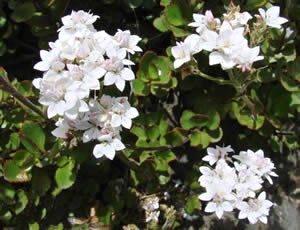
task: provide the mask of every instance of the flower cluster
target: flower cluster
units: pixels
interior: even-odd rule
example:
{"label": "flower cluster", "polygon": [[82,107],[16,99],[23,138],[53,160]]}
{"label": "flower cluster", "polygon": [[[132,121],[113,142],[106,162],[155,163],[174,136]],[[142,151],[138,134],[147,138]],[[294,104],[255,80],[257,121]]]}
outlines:
{"label": "flower cluster", "polygon": [[87,142],[93,140],[99,140],[101,144],[96,145],[94,149],[94,154],[97,158],[104,155],[113,160],[116,150],[120,150],[125,148],[120,139],[121,126],[129,129],[131,126],[131,119],[135,118],[138,114],[137,110],[131,107],[128,101],[127,97],[114,98],[106,95],[102,96],[99,100],[89,99],[92,92],[95,96],[97,91],[101,89],[100,80],[103,80],[103,86],[115,85],[121,92],[125,87],[125,82],[134,80],[135,76],[130,66],[135,64],[128,59],[130,54],[142,51],[136,44],[142,39],[136,35],[131,35],[130,31],[126,31],[118,30],[116,34],[112,36],[103,31],[98,31],[94,28],[93,24],[99,17],[83,11],[72,11],[71,15],[68,15],[62,18],[62,26],[58,31],[58,40],[49,43],[50,51],[40,50],[41,61],[34,65],[34,69],[44,72],[43,77],[34,79],[33,85],[40,90],[41,95],[39,101],[43,105],[48,106],[47,111],[48,119],[57,115],[61,116],[56,124],[59,127],[52,132],[56,137],[67,138],[67,131],[75,131],[79,130],[83,131],[82,141]]}
{"label": "flower cluster", "polygon": [[[191,61],[191,56],[204,50],[211,52],[209,55],[209,64],[212,65],[220,64],[223,70],[231,69],[235,66],[245,72],[250,71],[253,63],[263,59],[263,56],[259,56],[260,49],[259,46],[253,47],[249,47],[247,36],[249,29],[248,21],[253,18],[250,13],[246,12],[241,13],[239,7],[232,6],[229,9],[228,13],[223,15],[224,20],[221,22],[220,18],[215,18],[210,10],[206,10],[205,15],[199,14],[193,14],[194,22],[190,23],[189,26],[196,27],[196,34],[192,34],[185,38],[184,42],[177,42],[176,46],[172,47],[171,52],[175,59],[174,64],[174,68],[178,68],[185,63]],[[259,8],[260,16],[256,15],[256,17],[268,26],[278,28],[288,20],[279,16],[280,7],[274,6],[265,11]]]}
{"label": "flower cluster", "polygon": [[208,148],[207,151],[208,155],[203,158],[204,161],[208,161],[211,166],[215,165],[214,169],[204,166],[199,167],[202,174],[199,179],[200,185],[206,188],[206,192],[200,195],[198,199],[205,201],[209,201],[205,209],[206,212],[215,212],[218,218],[221,218],[224,212],[229,212],[235,209],[239,209],[239,219],[247,218],[253,224],[259,220],[264,223],[267,223],[267,218],[270,209],[273,205],[272,201],[266,200],[266,193],[261,191],[264,177],[272,184],[273,182],[270,176],[279,176],[271,170],[275,169],[274,165],[269,158],[264,157],[264,152],[261,150],[254,152],[250,150],[240,152],[239,155],[233,155],[232,158],[227,155],[234,150],[229,146],[223,148],[218,146],[215,148]]}
{"label": "flower cluster", "polygon": [[159,198],[155,196],[156,197],[150,197],[146,198],[143,202],[142,207],[145,211],[146,218],[145,222],[147,223],[151,221],[154,221],[156,223],[158,222],[159,214],[160,216],[159,205]]}

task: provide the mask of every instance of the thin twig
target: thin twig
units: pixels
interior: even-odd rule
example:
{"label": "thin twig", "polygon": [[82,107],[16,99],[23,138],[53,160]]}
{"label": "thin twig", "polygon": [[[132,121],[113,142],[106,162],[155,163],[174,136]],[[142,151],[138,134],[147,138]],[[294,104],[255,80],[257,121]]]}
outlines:
{"label": "thin twig", "polygon": [[131,169],[133,169],[135,171],[140,171],[141,169],[136,163],[131,160],[130,160],[125,156],[123,152],[120,151],[117,155],[117,157]]}
{"label": "thin twig", "polygon": [[231,80],[228,80],[216,78],[207,74],[204,73],[199,70],[193,70],[193,74],[200,76],[208,80],[214,81],[215,82],[221,85],[233,85]]}
{"label": "thin twig", "polygon": [[[2,85],[4,86],[3,89],[8,92],[13,96],[23,103],[25,105],[31,109],[36,113],[45,119],[47,119],[47,118],[43,112],[38,108],[29,100],[21,94],[12,86],[8,80],[6,80],[7,76],[1,76],[0,77],[0,85]],[[6,71],[5,74],[6,75]]]}

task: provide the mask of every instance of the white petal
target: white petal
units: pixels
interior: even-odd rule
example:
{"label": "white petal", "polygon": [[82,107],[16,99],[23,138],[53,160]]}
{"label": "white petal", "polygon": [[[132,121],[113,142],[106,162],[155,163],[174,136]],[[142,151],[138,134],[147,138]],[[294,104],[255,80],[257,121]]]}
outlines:
{"label": "white petal", "polygon": [[224,212],[222,208],[221,207],[217,207],[216,210],[216,214],[219,219],[223,218],[222,217]]}
{"label": "white petal", "polygon": [[209,202],[206,206],[205,210],[203,211],[208,212],[215,212],[216,208],[216,203],[212,202]]}
{"label": "white petal", "polygon": [[125,146],[119,139],[115,138],[111,143],[111,144],[114,148],[114,149],[118,151],[122,150],[126,148]]}
{"label": "white petal", "polygon": [[117,127],[121,126],[121,121],[122,123],[121,116],[120,115],[114,114],[112,115],[111,126],[113,127]]}
{"label": "white petal", "polygon": [[131,118],[132,119],[137,117],[138,116],[139,116],[138,110],[136,108],[132,107],[130,109],[126,111],[125,116]]}
{"label": "white petal", "polygon": [[125,80],[124,80],[121,78],[120,78],[116,80],[115,84],[117,88],[121,91],[123,91],[125,87]]}
{"label": "white petal", "polygon": [[248,217],[246,216],[248,216],[246,211],[240,211],[238,218],[240,219],[244,219]]}
{"label": "white petal", "polygon": [[122,69],[120,73],[121,77],[125,80],[133,80],[135,79],[135,75],[134,75],[133,71],[128,68],[123,68],[125,69]]}
{"label": "white petal", "polygon": [[265,224],[267,224],[268,221],[266,216],[262,216],[258,218],[260,219],[259,220]]}
{"label": "white petal", "polygon": [[199,199],[205,201],[210,201],[212,198],[212,194],[205,192],[207,193],[201,193],[203,194],[199,195]]}
{"label": "white petal", "polygon": [[128,129],[130,129],[132,125],[132,120],[126,117],[122,117],[122,126]]}
{"label": "white petal", "polygon": [[107,72],[105,75],[104,80],[104,85],[110,85],[114,84],[117,78],[117,75],[111,72]]}
{"label": "white petal", "polygon": [[48,108],[47,111],[48,118],[50,118],[54,117],[57,113],[56,109],[55,108],[55,104],[53,103],[51,103]]}
{"label": "white petal", "polygon": [[50,67],[48,62],[44,61],[39,61],[41,62],[36,63],[33,68],[40,71],[47,71],[49,68]]}
{"label": "white petal", "polygon": [[108,158],[112,160],[115,154],[115,151],[113,147],[106,143],[101,143],[103,144],[98,144],[94,147],[93,154],[96,158],[99,158],[105,155]]}

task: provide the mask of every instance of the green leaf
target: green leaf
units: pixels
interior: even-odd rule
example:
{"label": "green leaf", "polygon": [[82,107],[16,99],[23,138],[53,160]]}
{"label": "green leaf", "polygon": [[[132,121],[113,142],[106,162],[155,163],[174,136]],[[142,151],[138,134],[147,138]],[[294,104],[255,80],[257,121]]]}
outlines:
{"label": "green leaf", "polygon": [[154,63],[150,63],[148,67],[149,78],[152,80],[156,80],[160,77],[159,76],[158,70],[155,64]]}
{"label": "green leaf", "polygon": [[14,21],[18,23],[27,21],[28,20],[33,16],[36,10],[33,3],[30,1],[28,1],[24,3],[17,6],[11,16],[11,17]]}
{"label": "green leaf", "polygon": [[220,141],[222,139],[223,135],[223,131],[221,127],[217,128],[219,129],[213,130],[206,130],[206,132],[210,137],[210,142],[212,143],[216,143]]}
{"label": "green leaf", "polygon": [[17,133],[11,133],[10,136],[8,144],[7,143],[6,148],[13,150],[15,150],[19,148],[20,142],[19,134]]}
{"label": "green leaf", "polygon": [[146,131],[147,135],[150,140],[156,140],[160,135],[160,131],[158,127],[157,126],[153,126],[146,129]]}
{"label": "green leaf", "polygon": [[221,120],[220,114],[217,111],[213,110],[214,111],[209,111],[208,114],[208,120],[206,125],[210,130],[214,130],[218,128],[220,124]]}
{"label": "green leaf", "polygon": [[171,25],[169,25],[169,30],[172,31],[173,35],[176,37],[180,38],[185,37],[191,34],[190,31],[184,29]]}
{"label": "green leaf", "polygon": [[16,215],[20,214],[26,207],[29,201],[27,196],[25,192],[23,190],[19,190],[21,191],[18,191],[17,196],[17,201],[16,206],[14,212],[15,210]]}
{"label": "green leaf", "polygon": [[140,96],[145,96],[149,95],[150,91],[150,86],[146,83],[141,80],[137,79],[133,80],[133,90],[135,95]]}
{"label": "green leaf", "polygon": [[165,9],[165,15],[168,22],[173,25],[178,26],[186,25],[187,23],[179,6],[172,4],[170,5],[168,5]]}
{"label": "green leaf", "polygon": [[295,92],[300,91],[300,87],[299,82],[298,82],[289,76],[287,75],[280,77],[280,81],[282,85],[287,91],[291,92]]}
{"label": "green leaf", "polygon": [[71,160],[70,160],[68,164],[61,168],[59,168],[56,170],[55,179],[59,189],[66,189],[70,187],[74,184],[76,178],[75,167],[75,161]]}
{"label": "green leaf", "polygon": [[300,80],[300,57],[297,57],[295,61],[292,64],[292,66],[290,72],[291,72],[290,75],[294,77],[294,78],[299,84]]}
{"label": "green leaf", "polygon": [[192,197],[188,199],[185,210],[186,210],[187,213],[191,215],[195,209],[201,210],[201,202],[199,200],[197,195],[196,195],[192,196]]}
{"label": "green leaf", "polygon": [[20,168],[13,160],[9,160],[5,162],[4,173],[4,179],[10,182],[26,182],[30,180],[31,178],[31,173],[27,173],[24,169]]}
{"label": "green leaf", "polygon": [[50,230],[63,230],[64,228],[63,224],[61,223],[57,225],[52,225],[47,229]]}
{"label": "green leaf", "polygon": [[160,4],[161,6],[165,6],[169,5],[172,0],[160,0]]}
{"label": "green leaf", "polygon": [[3,208],[4,209],[0,209],[0,220],[4,222],[9,222],[9,221],[12,217],[13,216],[11,212],[10,211]]}
{"label": "green leaf", "polygon": [[164,15],[159,16],[161,17],[156,18],[153,22],[153,26],[158,30],[161,32],[167,32],[169,30],[168,25],[168,23]]}
{"label": "green leaf", "polygon": [[13,186],[10,184],[6,183],[2,183],[0,186],[0,201],[1,201],[9,205],[11,205],[15,203],[15,193],[16,193]]}
{"label": "green leaf", "polygon": [[37,168],[35,167],[32,171],[33,176],[32,179],[32,190],[37,194],[40,196],[44,196],[51,186],[51,181],[48,175],[46,170]]}
{"label": "green leaf", "polygon": [[31,223],[33,224],[28,224],[29,228],[29,230],[39,230],[39,224],[37,223]]}
{"label": "green leaf", "polygon": [[172,151],[168,150],[165,150],[161,151],[156,152],[156,154],[155,154],[157,159],[164,162],[168,163],[175,160],[176,158],[176,156]]}
{"label": "green leaf", "polygon": [[45,146],[45,139],[46,139],[44,131],[38,124],[30,121],[25,121],[21,130],[21,131],[25,138],[26,138],[39,148],[40,150],[45,151],[44,144]]}
{"label": "green leaf", "polygon": [[198,131],[193,131],[191,135],[191,146],[195,147],[199,147],[204,149],[204,148],[208,147],[208,146],[210,143],[210,137],[206,132]]}
{"label": "green leaf", "polygon": [[134,134],[138,137],[140,138],[138,139],[146,140],[147,138],[146,130],[140,127],[134,126],[135,127],[131,128],[130,132]]}
{"label": "green leaf", "polygon": [[187,131],[183,129],[177,128],[176,128],[166,133],[166,135],[164,137],[166,141],[166,144],[170,144],[172,146],[180,146],[184,144],[185,140],[185,136],[187,135]]}
{"label": "green leaf", "polygon": [[258,114],[254,115],[250,110],[246,108],[248,106],[240,107],[236,102],[232,103],[234,114],[236,118],[240,124],[249,128],[250,129],[256,130],[260,129],[263,125],[265,120],[265,116],[263,115]]}
{"label": "green leaf", "polygon": [[249,10],[258,9],[256,8],[262,7],[269,1],[265,0],[247,0],[247,2],[245,6],[246,9]]}
{"label": "green leaf", "polygon": [[199,128],[204,127],[207,123],[208,119],[208,115],[196,114],[194,112],[187,110],[185,110],[182,115],[180,119],[180,122],[181,126],[185,129],[190,129],[195,127]]}

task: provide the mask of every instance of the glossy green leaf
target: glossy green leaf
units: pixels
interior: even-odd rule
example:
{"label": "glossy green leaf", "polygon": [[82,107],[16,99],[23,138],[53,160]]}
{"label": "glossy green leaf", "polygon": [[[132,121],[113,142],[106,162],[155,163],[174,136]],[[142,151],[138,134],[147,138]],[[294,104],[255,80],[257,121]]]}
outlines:
{"label": "glossy green leaf", "polygon": [[172,146],[180,146],[184,144],[185,142],[185,136],[187,135],[187,131],[179,128],[175,128],[167,133],[166,134],[164,137],[166,140],[166,144],[170,144]]}
{"label": "glossy green leaf", "polygon": [[204,148],[208,147],[208,146],[210,143],[210,137],[206,132],[198,131],[193,131],[191,134],[191,146],[196,147]]}
{"label": "glossy green leaf", "polygon": [[17,202],[14,210],[16,214],[17,215],[21,213],[26,207],[29,201],[27,196],[25,192],[23,190],[19,190],[16,195],[17,198]]}
{"label": "glossy green leaf", "polygon": [[201,203],[197,195],[195,195],[188,199],[185,210],[186,210],[187,213],[191,215],[195,209],[200,210],[201,210]]}
{"label": "glossy green leaf", "polygon": [[44,131],[38,124],[30,121],[25,121],[21,130],[21,131],[25,138],[34,145],[38,147],[39,149],[43,151],[45,150],[44,145],[45,147],[45,143],[46,137]]}
{"label": "glossy green leaf", "polygon": [[13,160],[9,160],[5,162],[4,173],[4,179],[10,182],[26,182],[30,180],[31,178],[31,173],[27,172],[16,164]]}
{"label": "glossy green leaf", "polygon": [[156,18],[153,22],[153,26],[158,30],[161,32],[167,32],[169,30],[168,25],[168,24],[167,20],[166,20],[164,15],[159,16],[161,17]]}
{"label": "glossy green leaf", "polygon": [[265,0],[247,0],[247,2],[245,6],[246,9],[248,10],[252,10],[256,9],[260,7],[262,7],[269,1]]}
{"label": "glossy green leaf", "polygon": [[160,5],[165,6],[169,5],[170,4],[172,0],[160,0]]}
{"label": "glossy green leaf", "polygon": [[36,11],[34,4],[30,1],[28,1],[22,4],[18,5],[17,6],[11,16],[11,17],[14,21],[18,23],[27,21],[28,20],[33,16],[35,11]]}
{"label": "glossy green leaf", "polygon": [[165,8],[165,15],[168,22],[173,25],[178,26],[186,25],[187,23],[179,6],[175,5],[176,4],[171,4]]}
{"label": "glossy green leaf", "polygon": [[75,167],[75,162],[71,160],[70,159],[69,163],[64,166],[65,167],[59,168],[57,169],[55,175],[55,179],[59,189],[66,189],[70,187],[74,184],[76,178]]}
{"label": "glossy green leaf", "polygon": [[136,78],[133,82],[133,90],[135,95],[140,96],[145,96],[149,95],[150,91],[150,86],[146,83],[141,80],[137,79]]}
{"label": "glossy green leaf", "polygon": [[282,85],[287,91],[291,92],[295,92],[300,91],[300,86],[299,82],[298,82],[289,76],[287,74],[286,76],[282,76],[280,79],[280,81]]}
{"label": "glossy green leaf", "polygon": [[180,119],[180,122],[181,126],[185,129],[190,129],[195,127],[199,128],[203,127],[207,124],[208,120],[208,116],[206,115],[199,114],[195,114],[195,113],[191,111],[185,110],[182,115]]}

